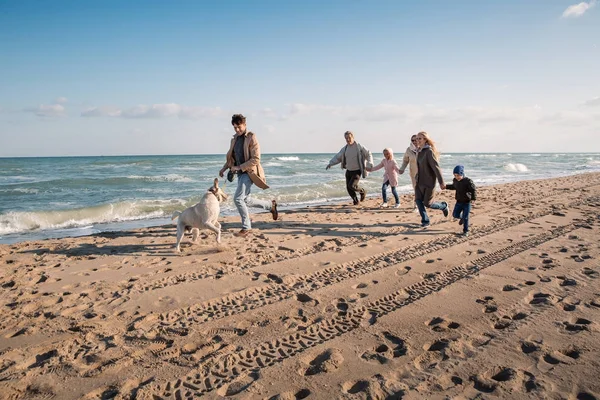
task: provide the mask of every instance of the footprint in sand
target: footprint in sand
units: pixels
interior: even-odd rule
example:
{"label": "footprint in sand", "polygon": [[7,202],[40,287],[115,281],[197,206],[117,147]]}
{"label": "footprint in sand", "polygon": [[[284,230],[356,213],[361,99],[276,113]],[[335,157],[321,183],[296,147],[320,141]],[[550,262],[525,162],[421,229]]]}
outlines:
{"label": "footprint in sand", "polygon": [[484,306],[483,312],[486,313],[492,313],[497,311],[498,309],[497,305],[495,304],[494,297],[490,296],[486,296],[484,297],[476,300],[476,303],[483,304]]}
{"label": "footprint in sand", "polygon": [[362,358],[368,361],[376,361],[382,364],[386,364],[391,360],[405,355],[407,352],[406,344],[404,340],[388,332],[383,332],[384,342],[376,346],[372,351],[368,351],[362,354],[361,358]]}
{"label": "footprint in sand", "polygon": [[522,341],[519,346],[519,349],[525,354],[530,354],[535,352],[539,350],[540,346],[535,343],[531,341]]}
{"label": "footprint in sand", "polygon": [[251,373],[238,377],[234,381],[227,385],[217,390],[217,394],[221,396],[233,396],[245,391],[251,387],[254,383],[254,382],[260,378],[260,374],[257,372],[251,372]]}
{"label": "footprint in sand", "polygon": [[457,329],[460,327],[460,324],[456,322],[445,319],[441,317],[435,317],[427,322],[426,323],[427,326],[431,327],[431,330],[435,332],[444,332]]}
{"label": "footprint in sand", "polygon": [[575,279],[569,278],[566,276],[562,275],[560,276],[556,276],[559,282],[559,286],[575,286],[577,285],[577,281]]}
{"label": "footprint in sand", "polygon": [[593,269],[586,267],[584,267],[581,272],[584,275],[590,278],[595,279],[600,275],[598,272]]}
{"label": "footprint in sand", "polygon": [[296,295],[296,300],[300,302],[304,305],[317,306],[319,303],[319,301],[306,294],[302,293],[300,293]]}
{"label": "footprint in sand", "polygon": [[579,333],[583,331],[589,331],[593,323],[589,319],[574,317],[567,321],[562,322],[562,326],[564,330],[568,333]]}
{"label": "footprint in sand", "polygon": [[[499,366],[491,369],[480,375],[473,376],[469,379],[473,382],[473,387],[477,390],[484,393],[491,393],[495,391],[498,386],[505,382],[514,381],[519,375],[517,371],[509,367],[503,367]],[[530,374],[531,378],[532,379],[534,375]]]}
{"label": "footprint in sand", "polygon": [[363,289],[368,287],[368,283],[365,283],[363,282],[352,286],[353,289]]}
{"label": "footprint in sand", "polygon": [[341,298],[337,300],[337,302],[336,307],[338,311],[338,316],[346,316],[349,308],[349,306],[345,299]]}
{"label": "footprint in sand", "polygon": [[335,348],[328,349],[309,360],[304,363],[309,365],[307,366],[302,366],[298,372],[301,376],[310,376],[325,373],[332,372],[338,369],[344,361],[341,350]]}
{"label": "footprint in sand", "polygon": [[583,391],[584,392],[579,392],[576,397],[577,400],[596,400],[597,398],[593,395],[587,392]]}
{"label": "footprint in sand", "polygon": [[525,299],[526,302],[531,305],[544,305],[557,303],[559,301],[555,297],[549,294],[541,292],[531,292]]}

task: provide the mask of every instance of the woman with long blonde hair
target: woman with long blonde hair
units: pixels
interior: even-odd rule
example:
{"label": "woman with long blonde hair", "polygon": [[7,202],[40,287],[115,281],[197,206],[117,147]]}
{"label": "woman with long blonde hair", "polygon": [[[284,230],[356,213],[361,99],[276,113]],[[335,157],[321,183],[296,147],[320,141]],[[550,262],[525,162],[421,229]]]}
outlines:
{"label": "woman with long blonde hair", "polygon": [[447,202],[434,202],[436,180],[438,181],[441,189],[445,190],[445,185],[439,163],[439,153],[434,142],[426,132],[419,132],[416,137],[419,150],[417,157],[417,173],[415,189],[415,201],[421,217],[421,226],[427,229],[430,225],[430,221],[425,208],[437,209],[441,210],[446,218],[449,212]]}

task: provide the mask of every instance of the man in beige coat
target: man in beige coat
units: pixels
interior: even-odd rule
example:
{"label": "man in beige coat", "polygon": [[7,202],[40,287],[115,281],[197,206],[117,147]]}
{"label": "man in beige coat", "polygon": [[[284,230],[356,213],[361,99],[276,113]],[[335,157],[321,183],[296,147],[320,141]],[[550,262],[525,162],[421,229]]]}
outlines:
{"label": "man in beige coat", "polygon": [[254,133],[247,130],[246,119],[242,114],[234,114],[231,122],[235,132],[230,144],[230,147],[226,155],[226,161],[223,167],[219,172],[221,178],[227,169],[238,175],[238,183],[236,191],[234,195],[234,202],[242,219],[242,229],[234,235],[243,237],[247,236],[251,230],[251,222],[247,206],[262,208],[271,212],[274,220],[278,218],[277,203],[274,199],[271,202],[250,198],[251,187],[253,183],[260,188],[265,189],[269,188],[266,182],[264,171],[260,163],[260,158],[261,154],[258,139]]}

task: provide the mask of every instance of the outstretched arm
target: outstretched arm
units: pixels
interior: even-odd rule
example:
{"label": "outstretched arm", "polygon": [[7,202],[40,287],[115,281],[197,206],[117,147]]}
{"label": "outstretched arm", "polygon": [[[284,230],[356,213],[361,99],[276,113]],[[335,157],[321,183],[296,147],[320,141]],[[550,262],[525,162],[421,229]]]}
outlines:
{"label": "outstretched arm", "polygon": [[384,161],[382,160],[379,164],[370,168],[367,167],[367,171],[371,172],[376,171],[382,168],[383,166]]}
{"label": "outstretched arm", "polygon": [[331,167],[340,163],[341,163],[344,151],[345,151],[346,146],[345,146],[331,159],[326,167],[326,169],[330,169]]}

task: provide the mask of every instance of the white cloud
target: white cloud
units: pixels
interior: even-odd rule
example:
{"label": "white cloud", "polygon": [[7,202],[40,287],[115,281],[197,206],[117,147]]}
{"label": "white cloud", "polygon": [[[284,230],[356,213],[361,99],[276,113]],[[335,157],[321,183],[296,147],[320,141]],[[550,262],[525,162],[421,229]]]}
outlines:
{"label": "white cloud", "polygon": [[81,112],[81,117],[117,117],[133,119],[156,119],[176,117],[182,119],[196,119],[216,117],[222,116],[224,112],[221,108],[217,107],[212,108],[208,107],[196,107],[184,106],[174,103],[169,103],[165,104],[140,105],[126,109],[121,109],[117,107],[111,106],[91,107]]}
{"label": "white cloud", "polygon": [[88,108],[80,113],[82,117],[119,117],[121,114],[121,110],[116,107],[110,106],[104,106],[100,107],[94,107]]}
{"label": "white cloud", "polygon": [[542,113],[541,107],[537,105],[532,107],[514,108],[475,107],[471,106],[450,109],[433,106],[383,104],[367,106],[332,106],[294,103],[290,105],[290,117],[320,114],[341,117],[349,121],[384,122],[388,121],[401,122],[410,122],[422,124],[430,124],[454,122],[473,122],[481,124],[521,121],[534,121],[539,119]]}
{"label": "white cloud", "polygon": [[55,103],[58,104],[64,104],[68,102],[68,99],[65,97],[59,97],[55,99]]}
{"label": "white cloud", "polygon": [[569,6],[563,13],[562,16],[564,18],[576,18],[581,16],[584,14],[596,4],[596,0],[592,0],[588,2],[583,2]]}
{"label": "white cloud", "polygon": [[66,109],[63,105],[59,104],[52,104],[48,105],[44,104],[40,104],[39,106],[25,109],[22,111],[35,114],[36,116],[43,117],[58,117],[65,116]]}
{"label": "white cloud", "polygon": [[600,106],[600,97],[596,97],[594,98],[593,98],[584,102],[583,104],[586,106]]}

